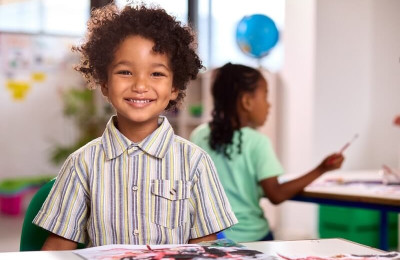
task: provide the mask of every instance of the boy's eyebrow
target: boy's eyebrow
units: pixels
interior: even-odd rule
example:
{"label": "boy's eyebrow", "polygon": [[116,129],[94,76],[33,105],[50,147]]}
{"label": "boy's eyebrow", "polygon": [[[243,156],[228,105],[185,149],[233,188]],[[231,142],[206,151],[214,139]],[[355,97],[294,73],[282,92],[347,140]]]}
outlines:
{"label": "boy's eyebrow", "polygon": [[[118,62],[114,64],[113,63],[111,67],[114,68],[120,65],[125,65],[129,66],[133,63],[127,60],[122,60]],[[163,67],[168,70],[170,71],[170,70],[169,66],[166,65],[162,63],[152,63],[151,66],[154,67]]]}
{"label": "boy's eyebrow", "polygon": [[126,65],[128,66],[132,64],[132,63],[126,60],[122,60],[118,62],[111,65],[112,68],[114,68],[120,65]]}
{"label": "boy's eyebrow", "polygon": [[152,66],[155,67],[163,67],[168,70],[170,70],[169,66],[166,65],[162,63],[153,63]]}

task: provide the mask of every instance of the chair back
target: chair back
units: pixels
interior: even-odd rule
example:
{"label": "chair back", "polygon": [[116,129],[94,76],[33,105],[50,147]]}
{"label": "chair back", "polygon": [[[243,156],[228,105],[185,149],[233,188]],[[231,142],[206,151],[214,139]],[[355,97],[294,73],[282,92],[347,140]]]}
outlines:
{"label": "chair back", "polygon": [[[56,179],[54,178],[44,185],[36,192],[31,201],[26,211],[22,228],[20,244],[20,251],[40,251],[50,232],[32,223],[33,220],[41,208],[49,193],[53,186]],[[85,246],[81,244],[78,244],[78,248],[84,248]]]}
{"label": "chair back", "polygon": [[32,199],[26,211],[24,220],[22,228],[20,244],[20,251],[37,251],[41,249],[44,243],[48,236],[48,231],[39,227],[32,223],[32,222],[36,215],[39,211],[42,205],[46,199],[56,179],[53,179],[47,183],[40,188],[35,194]]}

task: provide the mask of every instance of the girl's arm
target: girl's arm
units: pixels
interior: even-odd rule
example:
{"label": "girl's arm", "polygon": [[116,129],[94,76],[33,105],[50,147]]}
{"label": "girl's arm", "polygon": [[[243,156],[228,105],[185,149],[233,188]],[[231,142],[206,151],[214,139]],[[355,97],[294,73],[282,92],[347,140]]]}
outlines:
{"label": "girl's arm", "polygon": [[208,236],[200,237],[195,239],[191,239],[187,242],[190,244],[197,244],[204,241],[210,241],[217,240],[217,238],[216,234],[212,234],[210,235],[206,235]]}
{"label": "girl's arm", "polygon": [[293,197],[300,192],[309,184],[323,174],[328,171],[334,170],[340,168],[343,162],[344,158],[342,154],[332,154],[324,159],[316,168],[300,177],[284,183],[279,183],[277,176],[265,179],[260,182],[260,184],[264,192],[264,193],[273,204],[278,204]]}
{"label": "girl's arm", "polygon": [[77,243],[73,241],[62,237],[55,234],[51,233],[47,239],[46,240],[41,250],[44,251],[63,250],[73,250],[77,248]]}

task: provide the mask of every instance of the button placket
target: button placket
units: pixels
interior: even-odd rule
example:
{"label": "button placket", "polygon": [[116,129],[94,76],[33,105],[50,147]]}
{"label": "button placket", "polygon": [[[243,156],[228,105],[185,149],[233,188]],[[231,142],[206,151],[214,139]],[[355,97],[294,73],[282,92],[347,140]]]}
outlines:
{"label": "button placket", "polygon": [[[139,188],[137,184],[137,177],[134,173],[135,171],[134,166],[137,159],[137,153],[139,149],[139,147],[135,144],[131,144],[128,149],[129,166],[130,174],[130,182],[132,186],[131,187],[132,191],[130,196],[132,200],[130,204],[130,206],[132,209],[133,215],[137,216],[138,206],[137,199],[138,201],[138,192]],[[135,244],[139,243],[139,238],[140,232],[138,228],[138,224],[136,216],[132,222],[132,227],[131,232],[132,240]]]}

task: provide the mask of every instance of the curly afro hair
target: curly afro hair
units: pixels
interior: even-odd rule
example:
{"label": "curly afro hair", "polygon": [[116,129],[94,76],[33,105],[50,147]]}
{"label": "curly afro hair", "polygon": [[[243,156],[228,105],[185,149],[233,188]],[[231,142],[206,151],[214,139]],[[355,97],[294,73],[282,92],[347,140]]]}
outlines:
{"label": "curly afro hair", "polygon": [[81,62],[74,68],[78,71],[83,74],[91,89],[107,82],[107,71],[108,67],[112,62],[117,49],[124,39],[133,35],[141,36],[154,42],[153,50],[157,53],[166,54],[169,58],[170,63],[173,73],[173,86],[180,91],[176,100],[171,100],[166,109],[172,109],[183,100],[188,81],[196,79],[199,70],[203,68],[202,63],[195,51],[196,47],[194,34],[190,27],[182,25],[176,18],[167,14],[164,9],[154,6],[148,7],[143,4],[140,6],[127,6],[120,11],[115,5],[111,4],[101,8],[93,10],[88,25],[86,38],[84,43],[79,46],[73,46],[73,51],[81,52]]}

